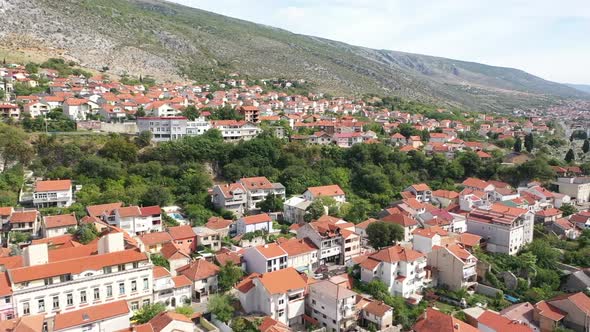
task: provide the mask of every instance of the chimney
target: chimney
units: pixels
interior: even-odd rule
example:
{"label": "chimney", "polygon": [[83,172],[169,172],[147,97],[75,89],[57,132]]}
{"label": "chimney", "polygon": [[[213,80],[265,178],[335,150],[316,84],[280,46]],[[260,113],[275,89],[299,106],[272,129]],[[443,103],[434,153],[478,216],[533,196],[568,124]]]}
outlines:
{"label": "chimney", "polygon": [[23,253],[23,260],[24,266],[31,266],[47,264],[48,262],[48,247],[46,243],[38,244],[28,246],[28,247],[24,248]]}
{"label": "chimney", "polygon": [[99,239],[98,244],[98,254],[104,254],[122,251],[124,250],[124,237],[122,232],[117,232],[115,233],[111,233],[107,234]]}

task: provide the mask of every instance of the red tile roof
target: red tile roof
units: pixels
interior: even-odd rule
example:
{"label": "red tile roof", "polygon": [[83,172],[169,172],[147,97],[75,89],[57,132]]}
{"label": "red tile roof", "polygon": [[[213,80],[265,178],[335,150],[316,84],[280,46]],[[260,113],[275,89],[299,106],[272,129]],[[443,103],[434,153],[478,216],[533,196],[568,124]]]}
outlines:
{"label": "red tile roof", "polygon": [[143,244],[147,247],[172,241],[172,238],[169,233],[165,232],[153,232],[151,233],[147,233],[143,235],[140,235],[139,238]]}
{"label": "red tile roof", "polygon": [[139,207],[137,206],[131,206],[127,207],[121,207],[117,209],[116,210],[119,215],[121,218],[134,217],[138,217],[142,215],[142,214]]}
{"label": "red tile roof", "polygon": [[211,217],[205,225],[208,228],[215,230],[227,228],[234,222],[231,220],[224,219],[220,217]]}
{"label": "red tile roof", "polygon": [[170,227],[168,228],[168,232],[173,239],[175,240],[179,240],[188,239],[196,237],[196,235],[190,225],[184,225],[182,226],[178,226]]}
{"label": "red tile roof", "polygon": [[8,273],[6,272],[0,272],[0,297],[8,296],[12,294],[12,291],[11,284],[8,277]]}
{"label": "red tile roof", "polygon": [[49,229],[63,227],[70,227],[75,226],[77,225],[77,221],[75,216],[72,212],[72,214],[49,216],[44,217],[45,228]]}
{"label": "red tile roof", "polygon": [[170,272],[165,268],[161,266],[154,266],[152,270],[153,277],[154,279],[158,279],[171,276]]}
{"label": "red tile roof", "polygon": [[417,260],[424,257],[424,254],[421,253],[412,249],[406,248],[396,245],[380,250],[376,253],[371,255],[370,258],[380,261],[391,263],[402,261],[408,262]]}
{"label": "red tile roof", "polygon": [[10,217],[9,222],[12,223],[31,222],[35,222],[38,216],[38,211],[21,211],[19,212],[14,212]]}
{"label": "red tile roof", "polygon": [[286,256],[287,252],[281,248],[278,244],[274,243],[269,243],[271,244],[266,244],[258,246],[249,250],[256,250],[267,259],[270,259],[282,256]]}
{"label": "red tile roof", "polygon": [[321,197],[326,196],[331,197],[336,196],[345,195],[344,191],[341,189],[339,185],[328,185],[326,186],[310,187],[306,189],[309,190],[313,197]]}
{"label": "red tile roof", "polygon": [[149,323],[152,327],[154,331],[161,331],[174,321],[179,321],[192,324],[194,323],[190,319],[183,315],[175,312],[161,312],[150,320]]}
{"label": "red tile roof", "polygon": [[112,214],[113,210],[114,210],[121,207],[123,203],[119,202],[115,202],[117,203],[112,203],[97,205],[87,206],[86,209],[89,215],[95,217],[99,217],[103,214],[109,215]]}
{"label": "red tile roof", "polygon": [[397,224],[403,227],[409,227],[416,226],[418,225],[417,221],[405,215],[401,214],[391,214],[380,219],[384,222]]}
{"label": "red tile roof", "polygon": [[239,180],[247,190],[266,189],[272,189],[273,187],[272,183],[265,177],[251,177],[249,178],[243,178]]}
{"label": "red tile roof", "polygon": [[54,330],[58,330],[70,328],[91,323],[100,321],[125,315],[129,313],[129,309],[126,301],[122,300],[120,301],[112,302],[100,305],[93,306],[78,310],[64,313],[57,314],[54,319]]}
{"label": "red tile roof", "polygon": [[528,325],[521,323],[517,321],[513,321],[492,311],[487,310],[477,318],[478,323],[484,325],[497,331],[525,332],[534,332]]}
{"label": "red tile roof", "polygon": [[420,317],[413,327],[413,331],[418,332],[478,332],[480,330],[458,319],[446,314],[432,308],[427,308],[426,312]]}
{"label": "red tile roof", "polygon": [[285,293],[290,290],[304,289],[307,285],[305,281],[301,275],[294,268],[290,267],[288,268],[266,273],[259,277],[259,279],[262,284],[268,292],[268,293],[272,295],[274,294]]}
{"label": "red tile roof", "polygon": [[175,288],[179,288],[186,287],[192,285],[192,282],[184,275],[180,275],[172,278],[173,283],[174,281]]}
{"label": "red tile roof", "polygon": [[197,281],[219,274],[220,268],[204,259],[198,259],[184,266],[177,269],[177,273],[180,275],[184,275],[192,281]]}
{"label": "red tile roof", "polygon": [[567,314],[567,313],[552,305],[543,300],[535,304],[535,308],[540,315],[554,321],[559,321],[564,318]]}
{"label": "red tile roof", "polygon": [[162,215],[161,214],[161,210],[160,206],[155,205],[157,206],[140,207],[141,216]]}
{"label": "red tile roof", "polygon": [[72,184],[71,180],[47,180],[45,181],[37,181],[35,185],[35,191],[38,192],[59,191],[63,191],[70,190],[72,185]]}
{"label": "red tile roof", "polygon": [[272,220],[268,214],[264,213],[256,215],[242,217],[241,220],[247,225],[249,225],[261,223],[272,222]]}

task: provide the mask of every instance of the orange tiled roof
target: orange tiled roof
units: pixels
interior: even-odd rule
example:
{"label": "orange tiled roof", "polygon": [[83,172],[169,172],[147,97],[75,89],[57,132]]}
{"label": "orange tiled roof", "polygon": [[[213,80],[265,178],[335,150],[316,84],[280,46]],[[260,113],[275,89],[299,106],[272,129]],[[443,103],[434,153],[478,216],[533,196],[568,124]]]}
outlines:
{"label": "orange tiled roof", "polygon": [[87,324],[109,318],[112,318],[124,315],[129,313],[129,309],[126,301],[122,300],[120,301],[112,302],[100,305],[93,306],[78,310],[64,313],[57,314],[54,319],[54,330],[60,330]]}
{"label": "orange tiled roof", "polygon": [[178,274],[184,275],[188,278],[193,281],[198,281],[218,274],[220,269],[215,265],[211,263],[204,259],[198,259],[184,266],[177,269]]}
{"label": "orange tiled roof", "polygon": [[309,190],[313,197],[319,197],[326,196],[331,197],[336,196],[345,195],[344,191],[341,189],[339,185],[328,185],[326,186],[310,187],[306,190]]}
{"label": "orange tiled roof", "polygon": [[37,181],[35,185],[35,191],[38,192],[59,191],[63,191],[70,190],[72,185],[71,180],[48,180],[44,181]]}
{"label": "orange tiled roof", "polygon": [[45,228],[49,229],[54,228],[63,227],[67,227],[76,226],[77,222],[76,218],[74,214],[65,214],[67,215],[62,215],[48,216],[44,217]]}

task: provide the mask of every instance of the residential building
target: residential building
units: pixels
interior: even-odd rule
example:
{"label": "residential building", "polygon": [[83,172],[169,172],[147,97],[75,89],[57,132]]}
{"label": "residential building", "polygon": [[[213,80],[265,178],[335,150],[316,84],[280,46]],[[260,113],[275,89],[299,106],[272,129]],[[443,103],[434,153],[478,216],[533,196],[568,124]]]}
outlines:
{"label": "residential building", "polygon": [[495,204],[489,210],[477,209],[471,211],[467,216],[467,232],[480,236],[487,242],[486,251],[509,254],[514,255],[528,243],[532,242],[534,225],[533,214],[527,210],[518,208],[512,208]]}
{"label": "residential building", "polygon": [[431,196],[431,200],[432,204],[436,205],[442,208],[446,208],[452,204],[456,204],[458,203],[459,195],[457,192],[445,190],[436,190],[432,192]]}
{"label": "residential building", "polygon": [[400,213],[396,213],[385,216],[379,220],[386,223],[391,223],[396,224],[402,227],[404,231],[404,236],[403,241],[408,242],[412,241],[413,236],[413,232],[417,229],[419,225],[416,220],[404,214]]}
{"label": "residential building", "polygon": [[558,188],[559,193],[565,194],[575,199],[577,203],[585,203],[590,201],[590,177],[572,177],[570,178],[559,178],[554,183]]}
{"label": "residential building", "polygon": [[297,230],[297,238],[302,240],[306,238],[314,244],[318,249],[318,253],[319,264],[322,265],[332,261],[340,264],[344,263],[343,247],[344,241],[341,234],[341,230],[337,225],[330,223],[311,222],[305,224],[298,229]]}
{"label": "residential building", "polygon": [[236,228],[237,234],[243,234],[251,232],[260,231],[264,231],[270,233],[274,232],[273,226],[273,222],[269,215],[265,213],[256,215],[240,217],[236,222]]}
{"label": "residential building", "polygon": [[33,237],[37,237],[39,234],[41,224],[40,217],[40,213],[36,210],[28,211],[16,211],[11,214],[8,222],[9,226],[9,230],[21,232],[30,234]]}
{"label": "residential building", "polygon": [[0,272],[0,321],[4,320],[8,320],[12,319],[16,317],[14,309],[14,301],[13,301],[11,284],[9,278],[8,273],[4,271],[5,272]]}
{"label": "residential building", "polygon": [[462,246],[458,244],[450,244],[452,245],[438,246],[434,247],[431,252],[427,254],[427,263],[432,269],[432,273],[433,285],[438,287],[443,286],[454,291],[462,289],[467,289],[473,287],[477,284],[477,274],[476,270],[477,258]]}
{"label": "residential building", "polygon": [[170,141],[180,139],[186,135],[186,131],[188,119],[186,117],[178,116],[173,116],[169,117],[141,117],[137,119],[137,126],[139,132],[147,131],[152,133],[152,139],[157,142]]}
{"label": "residential building", "polygon": [[412,328],[412,331],[417,332],[480,332],[481,330],[466,323],[457,318],[439,311],[433,308],[427,308],[425,312],[420,316]]}
{"label": "residential building", "polygon": [[206,227],[202,226],[193,227],[193,230],[196,235],[197,247],[200,250],[208,249],[215,252],[221,249],[221,238],[220,234]]}
{"label": "residential building", "polygon": [[287,261],[288,256],[287,252],[276,243],[270,243],[254,247],[247,248],[243,254],[244,260],[246,263],[246,269],[248,273],[265,273],[287,268]]}
{"label": "residential building", "polygon": [[252,177],[248,178],[243,178],[238,181],[243,187],[246,192],[246,210],[257,210],[257,204],[265,199],[268,195],[272,195],[283,200],[285,199],[285,188],[282,184],[278,183],[272,183],[265,177]]}
{"label": "residential building", "polygon": [[217,129],[221,132],[222,136],[225,141],[230,142],[247,141],[252,139],[259,135],[262,131],[262,129],[254,124],[243,121],[229,120],[218,120],[211,122],[211,127]]}
{"label": "residential building", "polygon": [[306,301],[308,315],[317,320],[320,326],[324,327],[329,331],[336,331],[334,332],[346,331],[356,324],[357,314],[355,305],[357,293],[345,287],[335,284],[328,280],[323,280],[318,282],[310,284],[308,296]]}
{"label": "residential building", "polygon": [[202,258],[200,258],[176,270],[178,276],[183,275],[191,281],[193,290],[192,299],[197,302],[201,302],[206,301],[211,293],[216,293],[218,289],[218,279],[219,267]]}
{"label": "residential building", "polygon": [[413,194],[418,201],[423,202],[429,202],[432,198],[432,191],[429,186],[424,183],[419,183],[421,184],[415,184],[408,187],[404,189],[405,192],[409,192]]}
{"label": "residential building", "polygon": [[186,252],[173,242],[165,242],[159,252],[163,258],[165,258],[168,262],[170,267],[170,271],[173,276],[175,276],[177,270],[181,267],[185,266],[191,262],[191,258],[190,254]]}
{"label": "residential building", "polygon": [[564,318],[569,314],[543,300],[538,302],[534,306],[534,321],[538,322],[539,327],[541,332],[551,332],[555,331],[558,327],[562,327]]}
{"label": "residential building", "polygon": [[283,207],[283,217],[286,222],[294,224],[300,224],[304,223],[304,220],[307,209],[311,204],[312,202],[300,196],[294,196],[284,202]]}
{"label": "residential building", "polygon": [[225,219],[224,219],[220,217],[214,217],[216,216],[209,218],[207,223],[204,226],[218,233],[221,238],[223,238],[229,236],[230,227],[233,223],[233,220]]}
{"label": "residential building", "polygon": [[33,204],[36,208],[51,207],[53,206],[58,207],[69,207],[74,202],[73,197],[72,185],[71,180],[48,180],[44,181],[37,181],[35,185],[33,196]]}
{"label": "residential building", "polygon": [[147,255],[134,248],[125,250],[123,233],[110,233],[100,238],[97,244],[49,251],[46,243],[27,246],[24,251],[22,266],[8,269],[9,278],[13,292],[16,313],[19,317],[34,314],[45,314],[50,327],[53,326],[53,319],[57,312],[61,314],[112,302],[124,300],[134,311],[152,302],[152,265]]}
{"label": "residential building", "polygon": [[548,305],[558,309],[562,312],[567,313],[563,319],[562,322],[565,327],[572,329],[575,331],[590,331],[590,298],[582,292],[571,294],[563,294],[546,301]]}
{"label": "residential building", "polygon": [[159,266],[154,266],[153,273],[153,279],[154,303],[161,303],[172,309],[178,306],[182,306],[191,301],[191,296],[192,292],[191,289],[192,283],[186,276],[182,275],[173,277],[166,268]]}
{"label": "residential building", "polygon": [[20,116],[20,110],[19,106],[15,104],[3,103],[0,102],[0,116],[4,119],[14,119],[18,120]]}
{"label": "residential building", "polygon": [[367,327],[372,325],[379,331],[385,331],[390,330],[393,326],[393,308],[381,301],[373,300],[368,300],[357,295],[357,302],[356,307],[360,309],[359,318],[361,325]]}
{"label": "residential building", "polygon": [[258,107],[254,106],[241,106],[238,110],[240,114],[244,114],[244,121],[252,123],[256,123],[260,122],[260,111]]}
{"label": "residential building", "polygon": [[283,185],[279,183],[272,183],[265,177],[241,178],[237,183],[222,185],[217,185],[213,187],[212,194],[212,202],[215,207],[229,210],[240,216],[246,212],[252,210],[257,210],[257,204],[271,194],[281,199],[285,199],[285,189]]}
{"label": "residential building", "polygon": [[196,235],[190,225],[184,225],[182,226],[176,226],[168,228],[168,232],[172,238],[173,242],[179,249],[188,254],[189,254],[196,250]]}
{"label": "residential building", "polygon": [[69,228],[77,228],[77,221],[76,217],[74,213],[70,214],[50,216],[43,217],[42,230],[43,237],[48,238],[67,234]]}
{"label": "residential building", "polygon": [[304,198],[309,201],[313,201],[319,198],[328,197],[333,198],[336,202],[341,203],[346,203],[346,197],[344,192],[339,185],[326,185],[328,186],[311,187],[307,188],[307,189],[303,194]]}
{"label": "residential building", "polygon": [[[131,206],[127,207],[122,207],[114,209],[111,215],[106,218],[109,224],[116,226],[122,229],[132,235],[140,235],[151,232],[158,232],[162,230],[161,216],[155,211],[150,212],[148,208],[143,208],[144,212],[137,206]],[[158,215],[154,220],[152,217],[152,213]],[[157,206],[155,210],[160,210]]]}
{"label": "residential building", "polygon": [[292,267],[301,272],[312,273],[318,266],[318,249],[309,239],[298,239],[294,238],[288,239],[284,238],[276,239],[281,249],[287,253],[287,266]]}
{"label": "residential building", "polygon": [[246,211],[247,201],[247,195],[245,190],[241,183],[233,183],[232,184],[216,185],[213,187],[211,196],[212,202],[215,207],[219,209],[225,209],[234,213],[239,216],[243,215]]}
{"label": "residential building", "polygon": [[392,246],[381,250],[372,254],[360,261],[361,273],[361,280],[364,282],[369,282],[375,279],[383,281],[391,294],[411,299],[418,302],[423,298],[419,294],[424,286],[428,283],[429,277],[425,268],[427,264],[427,259],[424,254],[417,251],[399,246]]}
{"label": "residential building", "polygon": [[468,314],[468,321],[482,331],[499,332],[509,331],[520,332],[533,332],[534,330],[525,323],[512,320],[497,313],[490,310],[484,310],[476,317],[471,317]]}
{"label": "residential building", "polygon": [[126,301],[122,300],[79,309],[79,310],[55,314],[54,323],[52,331],[57,332],[71,332],[94,331],[116,331],[130,327],[130,318],[132,314]]}
{"label": "residential building", "polygon": [[290,326],[301,326],[303,322],[303,316],[305,312],[305,290],[307,285],[305,280],[294,268],[287,268],[262,274],[252,274],[239,283],[236,287],[241,306],[246,313],[262,313],[283,324]]}
{"label": "residential building", "polygon": [[[158,314],[151,319],[148,323],[137,325],[133,328],[133,331],[142,332],[192,332],[196,330],[206,330],[201,326],[195,327],[195,323],[190,319],[184,315],[171,311],[166,311]],[[117,332],[128,332],[130,328],[127,328]],[[200,317],[200,322],[204,321],[204,317]],[[210,322],[207,326],[212,326]],[[216,330],[208,330],[212,332]]]}

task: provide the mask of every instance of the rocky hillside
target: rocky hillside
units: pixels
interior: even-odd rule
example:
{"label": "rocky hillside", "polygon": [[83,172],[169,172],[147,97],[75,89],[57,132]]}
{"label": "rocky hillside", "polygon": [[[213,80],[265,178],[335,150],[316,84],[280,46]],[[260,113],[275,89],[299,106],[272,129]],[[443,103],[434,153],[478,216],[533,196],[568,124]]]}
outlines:
{"label": "rocky hillside", "polygon": [[99,70],[108,67],[108,71],[114,74],[152,75],[160,79],[171,80],[187,79],[204,80],[235,72],[254,78],[282,77],[308,79],[327,92],[360,94],[365,93],[392,94],[429,102],[436,102],[478,110],[503,110],[515,107],[545,104],[559,98],[588,98],[587,94],[567,86],[547,81],[519,70],[407,53],[358,47],[319,38],[301,35],[159,0],[0,0],[0,48],[55,53],[78,61],[84,66]]}

